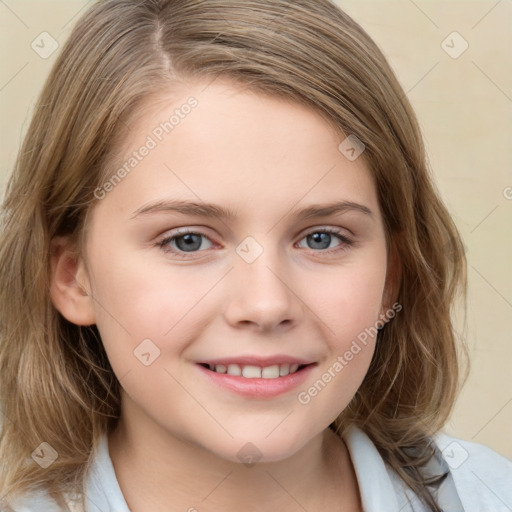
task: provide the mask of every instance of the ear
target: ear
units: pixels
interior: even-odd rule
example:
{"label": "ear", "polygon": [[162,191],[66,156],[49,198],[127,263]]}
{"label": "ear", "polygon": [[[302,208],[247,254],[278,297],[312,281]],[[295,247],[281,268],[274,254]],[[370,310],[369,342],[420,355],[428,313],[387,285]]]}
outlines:
{"label": "ear", "polygon": [[51,275],[50,290],[52,301],[59,312],[69,321],[77,325],[89,326],[96,323],[89,278],[82,256],[75,249],[68,237],[55,237],[51,243]]}
{"label": "ear", "polygon": [[387,271],[382,303],[381,313],[388,311],[397,300],[401,283],[402,269],[400,258],[395,243],[391,241],[388,257]]}

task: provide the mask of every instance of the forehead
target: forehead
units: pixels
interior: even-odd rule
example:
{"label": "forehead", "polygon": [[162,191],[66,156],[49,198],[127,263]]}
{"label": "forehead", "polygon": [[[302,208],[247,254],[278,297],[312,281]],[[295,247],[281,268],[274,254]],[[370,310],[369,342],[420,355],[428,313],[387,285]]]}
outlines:
{"label": "forehead", "polygon": [[185,84],[150,99],[132,119],[114,163],[109,166],[106,181],[118,174],[122,175],[106,198],[110,202],[115,202],[124,210],[134,211],[148,201],[168,198],[187,199],[223,204],[243,213],[247,209],[274,218],[280,210],[299,203],[315,203],[348,200],[365,203],[375,209],[377,200],[373,177],[362,156],[352,161],[339,148],[345,136],[313,109],[295,101],[256,92],[224,80],[212,80]]}

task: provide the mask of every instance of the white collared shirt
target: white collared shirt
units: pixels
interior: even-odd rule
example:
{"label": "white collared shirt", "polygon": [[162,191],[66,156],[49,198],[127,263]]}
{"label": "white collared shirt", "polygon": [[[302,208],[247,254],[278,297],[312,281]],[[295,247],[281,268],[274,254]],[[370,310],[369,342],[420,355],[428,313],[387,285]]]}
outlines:
{"label": "white collared shirt", "polygon": [[[440,433],[435,436],[435,441],[448,465],[463,509],[457,508],[445,508],[445,512],[512,512],[512,462],[487,447],[458,439]],[[350,427],[343,437],[348,448],[357,478],[364,512],[425,512],[426,509],[389,466],[385,463],[373,443],[363,431],[356,427]],[[130,512],[119,485],[109,453],[107,436],[103,435],[98,442],[87,481],[86,492],[87,499],[86,512]],[[32,493],[17,501],[14,507],[14,512],[62,512],[55,503],[44,492]],[[74,508],[73,512],[80,512],[78,508]]]}

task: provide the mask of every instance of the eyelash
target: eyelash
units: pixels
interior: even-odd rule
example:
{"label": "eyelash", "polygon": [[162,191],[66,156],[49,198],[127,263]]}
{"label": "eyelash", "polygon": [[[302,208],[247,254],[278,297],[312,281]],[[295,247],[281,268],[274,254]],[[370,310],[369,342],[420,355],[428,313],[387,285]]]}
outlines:
{"label": "eyelash", "polygon": [[[313,230],[306,233],[304,235],[300,240],[301,241],[308,236],[317,233],[324,233],[337,236],[341,242],[339,246],[329,249],[311,250],[316,253],[326,254],[330,254],[348,250],[349,247],[354,245],[355,242],[340,231],[332,228],[322,228]],[[201,250],[188,252],[177,250],[173,248],[169,248],[169,244],[173,241],[188,234],[198,235],[207,239],[213,244],[209,237],[199,232],[185,230],[171,236],[168,236],[155,244],[156,246],[160,248],[166,253],[173,253],[179,257],[185,258],[189,258],[190,255],[202,252]]]}

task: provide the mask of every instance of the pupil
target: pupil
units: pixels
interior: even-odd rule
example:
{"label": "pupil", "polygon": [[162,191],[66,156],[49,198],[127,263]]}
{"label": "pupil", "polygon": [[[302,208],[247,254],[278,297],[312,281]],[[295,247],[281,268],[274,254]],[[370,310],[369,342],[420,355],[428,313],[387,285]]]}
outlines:
{"label": "pupil", "polygon": [[186,234],[176,239],[176,243],[179,249],[190,252],[191,251],[196,250],[200,247],[201,243],[200,236],[193,234]]}
{"label": "pupil", "polygon": [[319,244],[322,246],[318,247],[313,247],[319,249],[324,249],[328,247],[330,243],[330,234],[326,233],[316,233],[309,235],[309,236],[314,244]]}

